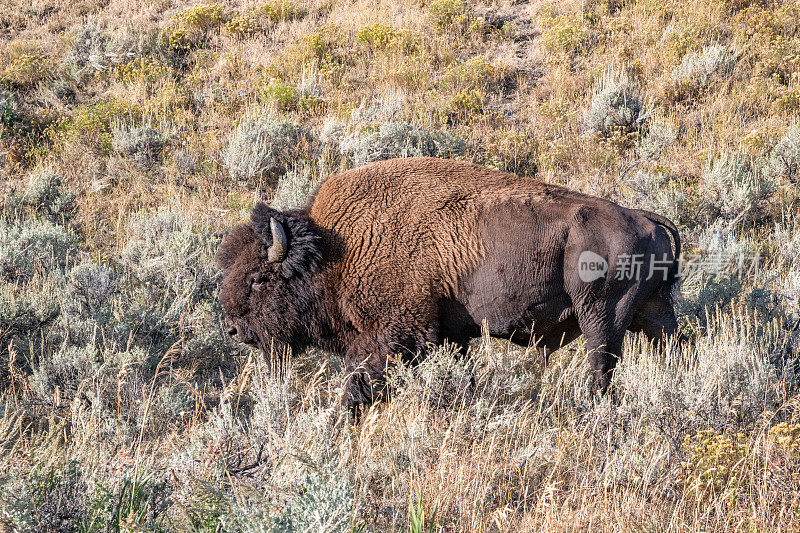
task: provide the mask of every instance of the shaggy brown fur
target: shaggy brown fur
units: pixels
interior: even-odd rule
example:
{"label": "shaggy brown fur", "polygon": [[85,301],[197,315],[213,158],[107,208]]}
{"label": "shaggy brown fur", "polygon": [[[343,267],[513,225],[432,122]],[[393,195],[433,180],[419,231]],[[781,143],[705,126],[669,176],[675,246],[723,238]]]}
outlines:
{"label": "shaggy brown fur", "polygon": [[[624,208],[610,202],[555,186],[457,161],[413,157],[373,163],[326,179],[304,210],[281,213],[260,204],[254,209],[251,224],[236,226],[223,241],[218,257],[225,274],[221,296],[232,336],[267,350],[276,343],[298,350],[314,345],[343,354],[351,376],[344,401],[351,407],[381,397],[390,353],[411,359],[446,339],[463,345],[479,334],[484,319],[493,335],[538,345],[545,355],[584,333],[598,390],[607,389],[626,330],[642,331],[653,339],[675,333],[677,327],[670,296],[675,281],[680,242],[674,224],[655,214]],[[609,261],[609,275],[587,284],[578,277],[578,256],[589,249]],[[288,239],[288,253],[281,263],[268,263],[264,252],[273,242],[269,222],[272,217],[282,224]],[[643,254],[639,279],[614,279],[618,256]],[[655,256],[670,263],[669,276],[646,278]],[[668,233],[676,240],[674,254]]]}

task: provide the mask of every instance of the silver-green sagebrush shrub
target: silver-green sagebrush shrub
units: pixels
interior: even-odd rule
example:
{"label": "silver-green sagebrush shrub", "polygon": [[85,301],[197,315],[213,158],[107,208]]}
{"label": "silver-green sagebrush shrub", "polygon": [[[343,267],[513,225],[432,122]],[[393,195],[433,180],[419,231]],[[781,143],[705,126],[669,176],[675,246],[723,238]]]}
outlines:
{"label": "silver-green sagebrush shrub", "polygon": [[75,262],[78,252],[76,237],[63,227],[46,220],[28,219],[30,220],[7,222],[0,220],[0,280],[8,282],[23,282],[31,279],[37,275],[47,276],[53,274],[62,274],[68,263]]}
{"label": "silver-green sagebrush shrub", "polygon": [[[63,271],[57,266],[47,270],[43,265],[53,265],[57,260],[49,253],[36,257],[15,256],[16,250],[13,246],[7,249],[11,258],[18,261],[7,261],[5,266],[11,265],[9,277],[0,276],[0,329],[3,341],[0,345],[0,386],[7,385],[7,379],[15,373],[30,373],[33,369],[31,365],[38,359],[38,355],[47,353],[56,348],[51,343],[50,331],[57,328],[66,291]],[[0,223],[0,234],[2,234],[2,223]],[[4,248],[0,244],[0,253]],[[30,271],[22,270],[29,267]]]}
{"label": "silver-green sagebrush shrub", "polygon": [[503,424],[514,416],[525,402],[531,399],[539,383],[541,369],[532,351],[485,337],[478,346],[473,346],[466,355],[459,353],[454,345],[445,345],[437,348],[416,366],[398,365],[390,374],[390,382],[400,401],[409,404],[424,406],[428,409],[443,412],[466,409],[470,416],[470,432],[480,432],[492,424]]}
{"label": "silver-green sagebrush shrub", "polygon": [[[223,481],[231,474],[242,472],[253,479],[252,491],[243,492],[234,501],[224,494],[209,495],[220,509],[215,522],[224,531],[349,531],[359,509],[348,475],[342,472],[350,445],[347,430],[340,425],[344,419],[326,404],[318,405],[319,397],[309,402],[308,391],[299,389],[308,385],[298,379],[290,363],[281,372],[271,368],[262,357],[249,359],[246,367],[252,378],[252,387],[244,398],[229,397],[211,411],[207,419],[192,431],[190,444],[169,459],[169,467],[180,475],[186,475],[199,469],[205,469],[207,479]],[[212,462],[205,461],[209,449],[220,450]]]}
{"label": "silver-green sagebrush shrub", "polygon": [[[214,367],[218,376],[220,361],[238,351],[222,332],[220,310],[216,295],[219,279],[213,257],[219,241],[216,235],[175,214],[163,211],[136,217],[131,224],[131,235],[116,261],[103,265],[87,262],[68,267],[80,257],[74,238],[59,226],[36,220],[21,223],[35,228],[3,232],[3,236],[11,239],[3,256],[6,275],[0,288],[0,324],[12,342],[0,348],[4,376],[10,365],[31,375],[31,388],[38,397],[47,399],[57,391],[68,403],[83,381],[92,381],[83,397],[92,399],[90,407],[79,406],[97,415],[111,435],[133,435],[140,423],[143,385],[152,379],[160,361],[168,354],[173,368],[189,365],[196,370]],[[148,430],[169,427],[176,419],[172,414],[189,411],[188,388],[174,387],[168,391],[155,391]],[[25,238],[31,231],[36,238]]]}
{"label": "silver-green sagebrush shrub", "polygon": [[136,280],[163,289],[177,289],[183,284],[183,280],[189,278],[203,284],[210,284],[217,275],[212,262],[214,247],[217,243],[213,234],[200,228],[195,228],[191,222],[179,214],[166,210],[160,210],[156,212],[137,215],[131,220],[129,237],[120,254],[120,262]]}
{"label": "silver-green sagebrush shrub", "polygon": [[160,423],[164,429],[169,429],[170,423],[180,420],[184,417],[192,414],[195,406],[195,398],[185,384],[179,383],[172,384],[160,387],[155,395],[151,408],[153,415],[157,419],[150,423]]}
{"label": "silver-green sagebrush shrub", "polygon": [[461,156],[466,152],[466,142],[451,132],[431,130],[421,125],[408,122],[401,119],[400,112],[403,106],[401,92],[391,92],[383,97],[362,105],[352,111],[346,120],[329,118],[325,122],[320,133],[320,139],[331,151],[336,152],[357,166],[370,162],[400,157],[431,157],[454,158]]}
{"label": "silver-green sagebrush shrub", "polygon": [[426,156],[431,157],[454,158],[464,154],[466,150],[466,145],[465,141],[447,131],[437,132],[428,130],[422,126],[404,122],[388,122],[380,125],[377,131],[368,131],[358,130],[344,135],[339,144],[339,152],[349,159],[357,166],[370,162],[400,157],[419,157]]}
{"label": "silver-green sagebrush shrub", "polygon": [[281,513],[270,512],[270,508],[265,508],[263,497],[242,499],[231,507],[229,512],[222,517],[221,524],[224,531],[248,533],[345,533],[353,531],[354,518],[358,510],[355,502],[352,488],[347,480],[341,477],[331,468],[307,474],[297,490],[298,495],[290,505]]}
{"label": "silver-green sagebrush shrub", "polygon": [[790,264],[800,266],[800,232],[796,232],[796,226],[799,222],[794,218],[788,218],[776,224],[770,237],[771,243],[779,254]]}
{"label": "silver-green sagebrush shrub", "polygon": [[[194,412],[194,398],[187,380],[205,380],[205,370],[215,380],[225,371],[224,359],[240,351],[223,333],[217,294],[219,277],[214,260],[219,238],[209,230],[193,224],[181,215],[163,211],[136,217],[130,223],[130,235],[119,255],[104,265],[87,262],[77,245],[77,239],[61,226],[44,219],[33,218],[0,223],[4,231],[0,232],[0,329],[5,340],[0,348],[0,381],[26,379],[32,398],[44,405],[59,399],[58,406],[72,405],[76,422],[88,418],[96,422],[89,433],[96,438],[126,442],[136,436],[175,430],[186,414]],[[183,382],[154,383],[164,367],[185,369]],[[149,383],[151,393],[143,397]]]}
{"label": "silver-green sagebrush shrub", "polygon": [[72,398],[83,381],[98,370],[99,353],[93,346],[79,347],[66,345],[42,358],[38,366],[34,371],[29,381],[33,392],[46,401],[52,398],[56,393],[67,399]]}
{"label": "silver-green sagebrush shrub", "polygon": [[301,207],[306,201],[313,188],[313,183],[310,170],[306,165],[294,167],[279,179],[271,206],[279,210],[286,210]]}
{"label": "silver-green sagebrush shrub", "polygon": [[[154,389],[154,375],[158,367],[158,357],[139,346],[134,346],[129,349],[118,350],[113,347],[103,347],[101,360],[95,366],[94,371],[89,374],[80,388],[82,395],[73,397],[72,406],[73,424],[80,424],[85,420],[95,420],[97,424],[83,429],[87,438],[128,444],[140,434],[150,436],[174,429],[182,421],[165,413],[163,403],[159,403],[157,399],[162,387],[170,385],[161,383]],[[174,426],[168,427],[162,419],[169,415]]]}
{"label": "silver-green sagebrush shrub", "polygon": [[164,531],[167,523],[165,512],[171,504],[170,491],[165,483],[144,475],[132,477],[125,476],[118,481],[105,481],[92,483],[91,477],[83,470],[78,462],[73,460],[62,466],[50,466],[43,462],[36,465],[28,472],[15,472],[9,476],[0,478],[0,513],[4,526],[14,531],[98,533],[108,531]]}
{"label": "silver-green sagebrush shrub", "polygon": [[0,518],[4,526],[14,531],[51,531],[55,532],[88,531],[100,531],[87,527],[90,518],[86,516],[89,498],[88,494],[89,488],[84,475],[76,461],[72,461],[62,467],[46,467],[41,464],[37,465],[29,472],[8,471],[0,476]]}
{"label": "silver-green sagebrush shrub", "polygon": [[192,346],[191,352],[184,347],[184,355],[201,362],[205,356],[220,355],[220,347],[226,353],[232,346],[221,330],[219,306],[216,296],[220,279],[214,260],[219,239],[213,232],[196,226],[179,214],[163,210],[154,213],[136,216],[131,222],[130,237],[118,257],[125,289],[126,310],[122,332],[132,331],[145,338],[144,342],[152,343],[152,349],[164,351],[181,338]]}
{"label": "silver-green sagebrush shrub", "polygon": [[667,173],[657,173],[647,170],[640,169],[625,178],[623,182],[631,193],[622,198],[621,202],[628,207],[644,209],[661,214],[676,223],[680,228],[693,230],[704,222],[698,216],[694,203],[687,192],[686,187],[675,181]]}
{"label": "silver-green sagebrush shrub", "polygon": [[112,146],[115,151],[127,155],[140,166],[145,169],[151,168],[160,162],[162,158],[162,151],[166,142],[166,138],[149,124],[135,125],[124,122],[117,122],[112,125]]}
{"label": "silver-green sagebrush shrub", "polygon": [[711,314],[735,305],[739,308],[755,313],[764,321],[778,320],[784,324],[791,324],[793,313],[791,296],[787,296],[775,282],[782,277],[782,273],[764,255],[758,242],[735,231],[736,224],[719,219],[700,235],[697,245],[700,255],[685,263],[682,278],[682,298],[676,303],[681,316],[693,328],[706,329]]}
{"label": "silver-green sagebrush shrub", "polygon": [[[144,26],[133,24],[117,29],[111,34],[105,47],[106,55],[112,63],[123,63],[131,59],[149,56],[163,56],[163,50],[159,28],[151,26]],[[174,61],[175,57],[165,56]]]}
{"label": "silver-green sagebrush shrub", "polygon": [[796,184],[800,179],[800,125],[795,124],[789,127],[780,139],[768,156],[766,161],[765,170],[772,176],[777,179],[787,180],[791,183]]}
{"label": "silver-green sagebrush shrub", "polygon": [[24,283],[15,283],[0,281],[0,330],[3,336],[3,341],[0,345],[0,386],[9,385],[8,379],[19,373],[28,374],[33,370],[31,366],[35,360],[34,354],[46,353],[56,348],[49,343],[49,335],[42,334],[55,326],[58,322],[64,297],[63,280],[46,277],[37,276]]}
{"label": "silver-green sagebrush shrub", "polygon": [[391,91],[369,102],[365,101],[357,108],[353,109],[350,113],[348,122],[352,125],[359,126],[375,125],[387,122],[396,122],[400,121],[400,114],[403,108],[403,96],[401,91]]}
{"label": "silver-green sagebrush shrub", "polygon": [[[36,277],[24,284],[0,282],[0,325],[5,333],[5,338],[17,344],[16,349],[23,349],[18,343],[35,335],[42,326],[50,324],[59,316],[61,303],[63,296],[63,281],[50,278]],[[7,346],[0,346],[0,351],[9,347]]]}
{"label": "silver-green sagebrush shrub", "polygon": [[763,221],[767,217],[776,189],[776,183],[763,172],[756,168],[751,158],[747,154],[723,152],[717,159],[708,162],[701,178],[705,192],[704,196],[710,207],[712,216],[720,217],[726,220],[746,223]]}
{"label": "silver-green sagebrush shrub", "polygon": [[607,72],[594,88],[589,108],[585,113],[583,122],[584,128],[588,133],[608,137],[615,134],[629,134],[639,131],[645,125],[649,118],[649,113],[636,83],[625,72]]}
{"label": "silver-green sagebrush shrub", "polygon": [[88,315],[95,316],[102,310],[108,307],[110,299],[116,288],[116,275],[111,269],[104,266],[91,263],[83,263],[73,268],[69,273],[71,296],[80,307],[82,312]]}
{"label": "silver-green sagebrush shrub", "polygon": [[702,327],[707,325],[709,315],[719,309],[726,308],[733,302],[742,298],[745,293],[745,281],[753,281],[743,279],[747,274],[751,259],[755,256],[756,248],[752,242],[739,238],[734,231],[735,225],[728,221],[718,220],[698,236],[698,247],[701,252],[699,257],[694,258],[694,263],[686,262],[682,271],[681,286],[682,297],[677,304],[678,311],[684,319],[692,320]]}
{"label": "silver-green sagebrush shrub", "polygon": [[0,89],[0,118],[5,126],[9,125],[15,118],[18,111],[18,105],[16,99],[12,93],[5,89]]}
{"label": "silver-green sagebrush shrub", "polygon": [[[303,399],[297,387],[301,385],[293,372],[273,373],[265,369],[265,361],[253,361],[257,373],[248,400],[247,416],[243,416],[235,402],[225,402],[216,407],[201,428],[192,435],[192,446],[195,450],[205,448],[210,444],[223,446],[226,452],[221,458],[222,466],[234,467],[252,463],[257,467],[266,470],[269,476],[269,484],[286,494],[291,493],[293,486],[302,480],[302,475],[309,463],[319,465],[338,460],[338,450],[328,445],[332,437],[331,418],[323,408],[298,411]],[[183,469],[191,466],[191,461],[184,457],[175,457],[172,468]],[[225,475],[221,469],[214,474]],[[288,452],[288,457],[280,458]]]}
{"label": "silver-green sagebrush shrub", "polygon": [[2,211],[11,218],[21,218],[40,217],[48,219],[52,222],[64,224],[71,219],[75,212],[75,195],[62,185],[62,178],[47,168],[37,169],[31,176],[24,191],[13,191],[5,197],[2,203]]}
{"label": "silver-green sagebrush shrub", "polygon": [[301,81],[298,87],[298,96],[301,101],[305,98],[307,102],[312,99],[318,101],[322,101],[324,94],[319,79],[319,70],[315,63],[303,65]]}
{"label": "silver-green sagebrush shrub", "polygon": [[78,29],[75,33],[75,37],[72,49],[67,54],[65,61],[76,69],[88,70],[90,74],[92,70],[101,71],[106,70],[108,59],[106,56],[106,49],[109,42],[109,36],[94,24],[89,24]]}
{"label": "silver-green sagebrush shrub", "polygon": [[688,433],[710,428],[722,431],[731,427],[740,430],[752,427],[764,413],[780,404],[783,394],[776,386],[780,379],[780,371],[771,363],[782,344],[781,340],[762,333],[752,326],[761,320],[755,316],[741,313],[737,318],[728,314],[713,312],[709,318],[714,334],[697,337],[691,355],[670,347],[661,361],[645,345],[633,343],[622,359],[615,380],[615,386],[623,390],[621,406],[633,415],[678,442]]}
{"label": "silver-green sagebrush shrub", "polygon": [[100,339],[113,340],[108,338],[106,328],[114,322],[113,306],[114,297],[117,292],[117,277],[115,272],[108,267],[91,263],[82,263],[72,268],[68,274],[68,281],[62,301],[58,332],[63,341],[77,346],[96,345]]}
{"label": "silver-green sagebrush shrub", "polygon": [[662,120],[656,120],[650,124],[646,135],[640,138],[636,146],[636,153],[639,158],[646,161],[654,161],[658,159],[665,150],[674,144],[677,139],[677,129],[671,124]]}
{"label": "silver-green sagebrush shrub", "polygon": [[[789,318],[796,323],[800,323],[800,264],[795,264],[778,283],[778,289],[784,300],[786,306],[789,311]],[[800,337],[796,343],[799,354],[800,352]]]}
{"label": "silver-green sagebrush shrub", "polygon": [[[147,291],[154,300],[150,303],[157,303],[163,300],[185,299],[194,303],[214,290],[219,275],[213,261],[218,239],[212,232],[196,226],[181,215],[164,209],[154,213],[138,215],[131,222],[129,239],[123,247],[118,260],[130,282]],[[164,302],[175,306],[174,301]]]}
{"label": "silver-green sagebrush shrub", "polygon": [[332,468],[325,471],[319,471],[308,475],[305,480],[302,496],[293,503],[290,511],[286,513],[276,521],[276,531],[287,532],[298,532],[343,533],[350,531],[356,509],[353,491],[346,479],[341,478]]}
{"label": "silver-green sagebrush shrub", "polygon": [[339,146],[345,138],[356,133],[374,132],[382,123],[399,121],[399,114],[402,109],[402,95],[398,92],[392,92],[380,98],[376,98],[369,102],[363,101],[359,107],[352,110],[347,118],[343,119],[333,116],[327,116],[320,131],[320,141],[334,151],[339,151]]}
{"label": "silver-green sagebrush shrub", "polygon": [[191,153],[191,152],[183,148],[177,148],[171,152],[171,158],[179,175],[184,176],[191,174],[198,168],[198,163],[195,157]]}
{"label": "silver-green sagebrush shrub", "polygon": [[783,271],[775,274],[775,282],[777,289],[792,320],[800,320],[800,233],[796,229],[797,220],[790,218],[776,225],[770,238],[771,246],[779,253],[779,264]]}
{"label": "silver-green sagebrush shrub", "polygon": [[328,148],[337,152],[339,144],[348,132],[348,122],[334,117],[329,116],[324,121],[319,133],[319,140]]}
{"label": "silver-green sagebrush shrub", "polygon": [[719,308],[725,308],[742,297],[744,289],[740,278],[728,274],[721,277],[709,278],[699,278],[692,287],[690,281],[685,284],[687,288],[684,290],[682,285],[683,297],[677,304],[676,309],[680,319],[684,323],[689,323],[692,328],[706,328],[710,314]]}
{"label": "silver-green sagebrush shrub", "polygon": [[456,348],[452,346],[443,346],[431,352],[420,364],[413,367],[407,366],[399,366],[391,375],[391,382],[393,387],[401,391],[402,396],[427,405],[435,409],[455,409],[471,402],[475,393],[474,385],[477,361],[472,358],[460,357],[455,352]]}
{"label": "silver-green sagebrush shrub", "polygon": [[725,45],[715,44],[704,47],[700,52],[688,52],[682,59],[680,64],[675,69],[672,74],[673,81],[680,84],[690,84],[698,88],[702,88],[708,85],[713,78],[725,76],[731,72],[736,63],[736,56]]}
{"label": "silver-green sagebrush shrub", "polygon": [[228,137],[226,145],[222,152],[222,162],[224,167],[235,179],[245,182],[266,178],[278,177],[284,174],[289,166],[313,140],[311,133],[304,128],[290,121],[271,116],[253,116],[243,119]]}

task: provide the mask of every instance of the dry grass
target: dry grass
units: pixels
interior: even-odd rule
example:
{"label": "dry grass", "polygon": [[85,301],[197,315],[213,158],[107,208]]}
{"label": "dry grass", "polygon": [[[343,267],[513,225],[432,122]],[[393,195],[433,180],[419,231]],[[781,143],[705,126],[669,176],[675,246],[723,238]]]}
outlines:
{"label": "dry grass", "polygon": [[36,425],[47,429],[39,433],[23,419],[23,412],[7,404],[3,424],[4,470],[29,476],[72,459],[82,466],[85,479],[108,486],[156,475],[168,479],[173,505],[162,518],[164,527],[182,530],[198,526],[204,513],[242,524],[285,513],[300,496],[305,471],[345,485],[350,498],[333,506],[349,517],[346,523],[375,530],[395,530],[407,527],[409,502],[421,495],[421,506],[436,517],[436,528],[457,531],[547,531],[624,530],[695,531],[724,530],[789,531],[797,529],[797,470],[800,465],[800,431],[797,398],[787,396],[785,377],[770,366],[767,359],[785,338],[781,323],[767,325],[745,311],[716,314],[708,327],[715,332],[686,350],[655,351],[640,338],[630,340],[611,396],[599,401],[589,398],[585,358],[580,347],[565,352],[544,370],[534,364],[535,354],[485,338],[465,360],[442,348],[418,369],[399,368],[395,377],[400,387],[391,403],[374,407],[356,427],[332,407],[342,375],[308,358],[274,367],[254,353],[239,363],[233,379],[222,387],[216,408],[203,407],[211,400],[196,391],[194,412],[185,414],[179,431],[145,439],[156,389],[181,378],[169,368],[172,352],[165,353],[152,380],[141,387],[144,404],[140,433],[124,446],[113,446],[101,421],[74,403],[70,419],[56,409]]}

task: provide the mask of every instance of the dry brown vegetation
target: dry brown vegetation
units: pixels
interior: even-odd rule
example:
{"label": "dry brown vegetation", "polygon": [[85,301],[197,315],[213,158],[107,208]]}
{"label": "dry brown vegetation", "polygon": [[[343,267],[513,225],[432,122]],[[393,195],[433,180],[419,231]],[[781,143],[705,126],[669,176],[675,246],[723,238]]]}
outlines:
{"label": "dry brown vegetation", "polygon": [[[558,0],[537,2],[267,0],[263,2],[81,1],[30,0],[0,4],[0,185],[0,528],[23,531],[541,531],[800,531],[800,231],[797,224],[800,188],[800,3],[787,1]],[[687,247],[706,267],[684,276],[679,319],[692,344],[657,349],[632,336],[608,398],[591,398],[581,340],[561,351],[542,369],[533,350],[484,338],[463,358],[440,346],[421,366],[394,370],[395,395],[355,425],[335,407],[344,372],[337,357],[317,352],[267,357],[232,344],[221,331],[214,252],[224,229],[245,217],[258,199],[285,208],[298,205],[325,175],[372,160],[416,155],[460,158],[568,186],[666,215],[678,224]]]}

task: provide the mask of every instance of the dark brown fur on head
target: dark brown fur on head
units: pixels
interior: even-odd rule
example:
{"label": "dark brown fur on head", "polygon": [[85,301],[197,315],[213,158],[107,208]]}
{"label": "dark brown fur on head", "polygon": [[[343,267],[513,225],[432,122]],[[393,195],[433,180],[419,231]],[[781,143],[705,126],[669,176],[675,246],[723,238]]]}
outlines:
{"label": "dark brown fur on head", "polygon": [[[224,272],[220,297],[228,326],[236,339],[260,348],[268,354],[272,348],[280,350],[287,347],[295,351],[303,350],[320,332],[318,300],[321,295],[316,287],[315,276],[322,261],[322,243],[318,232],[302,212],[282,213],[260,203],[254,208],[250,223],[237,225],[224,237],[217,255],[217,262]],[[282,261],[271,263],[267,260],[267,251],[272,242],[270,223],[272,217],[281,224],[286,234],[288,246],[286,257]]]}

